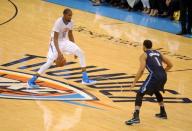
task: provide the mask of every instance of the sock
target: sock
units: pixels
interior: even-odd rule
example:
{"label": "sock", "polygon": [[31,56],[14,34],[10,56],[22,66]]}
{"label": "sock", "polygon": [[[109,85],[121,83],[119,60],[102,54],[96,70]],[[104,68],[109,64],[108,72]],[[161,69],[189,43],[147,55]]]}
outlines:
{"label": "sock", "polygon": [[134,118],[139,118],[139,110],[135,110],[134,114]]}
{"label": "sock", "polygon": [[86,71],[85,71],[81,73],[83,74],[82,75],[83,81],[87,81],[89,79]]}
{"label": "sock", "polygon": [[38,78],[38,76],[37,75],[33,75],[33,76],[30,80],[31,82],[35,82]]}
{"label": "sock", "polygon": [[165,113],[165,109],[164,106],[160,106],[160,113]]}

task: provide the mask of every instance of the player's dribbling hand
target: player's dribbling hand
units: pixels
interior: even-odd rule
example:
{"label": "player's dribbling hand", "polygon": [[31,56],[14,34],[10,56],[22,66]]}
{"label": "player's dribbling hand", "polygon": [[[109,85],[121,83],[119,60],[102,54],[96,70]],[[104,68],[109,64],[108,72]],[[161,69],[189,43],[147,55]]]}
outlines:
{"label": "player's dribbling hand", "polygon": [[54,64],[55,63],[57,67],[61,67],[65,65],[66,64],[66,60],[63,55],[62,53],[58,52],[58,56],[56,60],[54,60]]}
{"label": "player's dribbling hand", "polygon": [[54,61],[57,67],[61,67],[65,65],[66,63],[66,59],[63,57],[59,57]]}
{"label": "player's dribbling hand", "polygon": [[74,55],[74,59],[77,59],[77,57],[78,56]]}
{"label": "player's dribbling hand", "polygon": [[64,59],[64,58],[62,53],[58,53],[57,61],[58,59],[58,61]]}

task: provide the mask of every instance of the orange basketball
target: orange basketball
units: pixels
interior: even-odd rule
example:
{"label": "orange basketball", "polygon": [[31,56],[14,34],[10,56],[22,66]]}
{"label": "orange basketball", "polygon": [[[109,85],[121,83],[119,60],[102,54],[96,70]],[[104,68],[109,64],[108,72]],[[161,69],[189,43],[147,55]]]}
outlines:
{"label": "orange basketball", "polygon": [[60,60],[56,59],[55,62],[55,63],[57,67],[61,67],[65,65],[66,63],[66,59],[64,58]]}

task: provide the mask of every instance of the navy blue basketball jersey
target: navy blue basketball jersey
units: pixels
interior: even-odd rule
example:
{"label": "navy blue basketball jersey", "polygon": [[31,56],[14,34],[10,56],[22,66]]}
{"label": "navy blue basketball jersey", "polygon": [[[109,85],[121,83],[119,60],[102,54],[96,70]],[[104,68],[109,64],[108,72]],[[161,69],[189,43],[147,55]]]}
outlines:
{"label": "navy blue basketball jersey", "polygon": [[150,73],[151,74],[154,76],[154,75],[158,75],[158,76],[165,73],[165,71],[162,64],[162,57],[160,53],[158,51],[154,50],[147,50],[145,53],[147,54],[146,67]]}
{"label": "navy blue basketball jersey", "polygon": [[142,93],[144,93],[145,92],[146,94],[153,95],[154,92],[159,91],[164,91],[164,86],[167,80],[167,75],[163,67],[162,62],[162,56],[158,51],[154,50],[148,50],[144,52],[147,54],[146,64],[146,67],[150,73],[147,78],[144,82],[139,91]]}

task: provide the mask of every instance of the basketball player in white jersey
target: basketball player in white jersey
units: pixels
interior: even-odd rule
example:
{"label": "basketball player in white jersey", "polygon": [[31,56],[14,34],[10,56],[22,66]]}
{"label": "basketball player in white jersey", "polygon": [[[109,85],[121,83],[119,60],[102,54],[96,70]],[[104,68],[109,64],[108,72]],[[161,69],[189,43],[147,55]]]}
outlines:
{"label": "basketball player in white jersey", "polygon": [[[73,22],[71,21],[72,15],[72,11],[68,8],[63,11],[63,17],[58,18],[55,23],[52,30],[51,37],[50,47],[48,53],[47,58],[47,62],[43,65],[41,67],[37,73],[38,74],[33,75],[33,77],[32,78],[28,80],[28,84],[29,88],[37,88],[39,87],[35,82],[39,76],[43,73],[53,64],[56,59],[59,60],[63,59],[63,53],[68,53],[78,57],[82,70],[82,84],[89,85],[97,84],[95,80],[90,80],[88,76],[86,71],[86,67],[85,58],[82,50],[74,43],[74,39],[72,31],[73,26]],[[67,37],[68,35],[68,39]]]}

